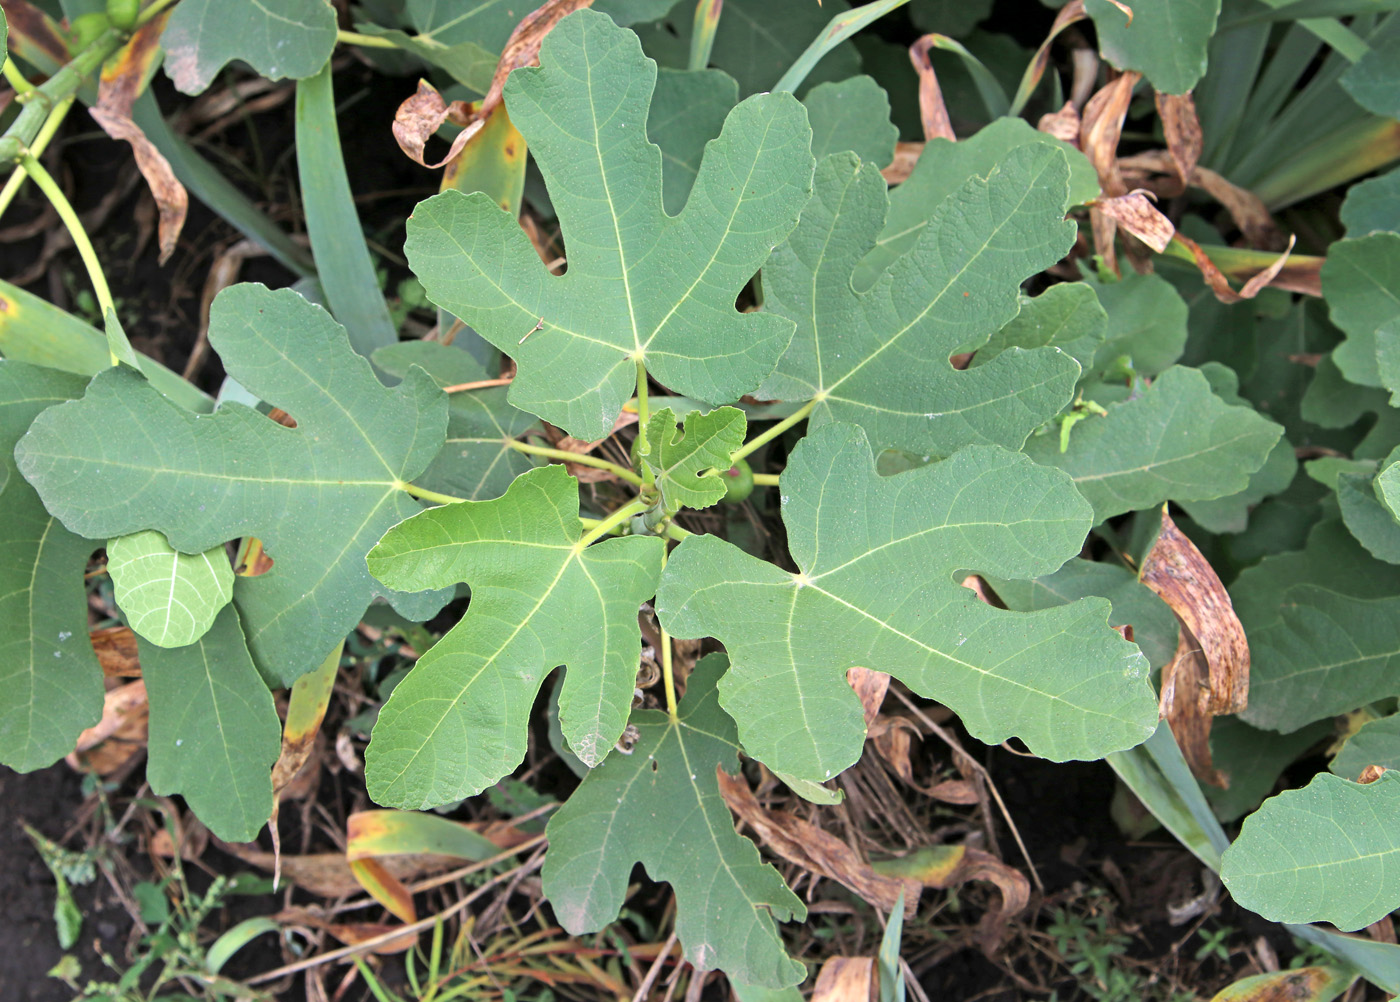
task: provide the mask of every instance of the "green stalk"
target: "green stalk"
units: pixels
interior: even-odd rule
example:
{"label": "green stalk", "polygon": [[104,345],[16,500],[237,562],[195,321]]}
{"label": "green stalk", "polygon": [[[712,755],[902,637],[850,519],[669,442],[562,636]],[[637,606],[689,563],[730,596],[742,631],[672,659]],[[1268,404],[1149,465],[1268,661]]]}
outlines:
{"label": "green stalk", "polygon": [[[104,318],[115,311],[115,304],[94,248],[81,221],[59,186],[39,161],[31,153],[25,152],[19,162],[19,166],[23,168],[53,205],[72,238],[91,280],[100,310]],[[112,366],[119,363],[118,353],[109,346]]]}
{"label": "green stalk", "polygon": [[636,396],[639,429],[644,433],[649,420],[648,381],[644,362],[638,358],[636,362],[637,376],[637,398]]}
{"label": "green stalk", "polygon": [[388,39],[349,31],[341,30],[337,32],[337,42],[341,44],[355,45],[363,47],[395,49],[399,47],[392,41]]}
{"label": "green stalk", "polygon": [[780,478],[778,474],[767,474],[755,473],[751,475],[755,486],[778,486]]}
{"label": "green stalk", "polygon": [[570,462],[605,470],[635,486],[640,487],[644,484],[642,478],[630,470],[600,458],[566,451],[533,445],[515,440],[510,440],[507,444],[513,449],[525,454],[534,455],[563,462]]}
{"label": "green stalk", "polygon": [[664,536],[677,542],[681,542],[697,534],[672,522],[668,522],[664,528]]}
{"label": "green stalk", "polygon": [[[31,154],[36,158],[42,154],[64,120],[75,99],[75,95],[70,95],[59,103],[41,129],[30,148]],[[0,194],[0,215],[1,217],[21,189],[28,175],[23,165],[16,165]],[[8,60],[6,66],[13,64]]]}
{"label": "green stalk", "polygon": [[397,485],[403,491],[415,497],[441,504],[453,504],[467,500],[427,489],[407,482],[403,482]]}
{"label": "green stalk", "polygon": [[723,6],[723,0],[697,0],[696,4],[688,66],[689,70],[702,70],[708,67],[718,25]]}
{"label": "green stalk", "polygon": [[99,71],[105,60],[125,42],[127,34],[115,28],[109,28],[40,86],[31,90],[29,98],[14,121],[0,138],[0,161],[18,163],[30,148],[44,124],[60,102],[76,93],[85,80],[93,73]]}
{"label": "green stalk", "polygon": [[[668,715],[672,721],[678,720],[678,702],[676,694],[671,637],[658,620],[658,625],[660,636],[661,668]],[[665,555],[663,551],[663,571],[665,564]]]}
{"label": "green stalk", "polygon": [[805,419],[819,402],[818,398],[813,398],[792,415],[779,422],[767,431],[757,436],[745,444],[730,457],[733,463],[747,456]]}
{"label": "green stalk", "polygon": [[23,74],[13,60],[7,58],[4,62],[3,73],[6,80],[16,92],[16,99],[22,103],[27,100],[26,96],[35,90],[34,85],[25,78]]}
{"label": "green stalk", "polygon": [[619,527],[636,515],[645,511],[649,506],[648,502],[640,499],[636,499],[613,513],[593,526],[575,545],[579,551],[598,539],[612,532],[615,528]]}

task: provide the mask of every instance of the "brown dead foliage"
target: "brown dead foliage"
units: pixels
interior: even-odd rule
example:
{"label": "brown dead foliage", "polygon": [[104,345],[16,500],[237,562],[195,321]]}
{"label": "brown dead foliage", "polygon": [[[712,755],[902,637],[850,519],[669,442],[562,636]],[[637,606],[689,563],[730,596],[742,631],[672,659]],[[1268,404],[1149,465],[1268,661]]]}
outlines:
{"label": "brown dead foliage", "polygon": [[902,891],[904,896],[906,918],[915,915],[921,886],[917,881],[883,876],[877,873],[846,842],[787,811],[769,811],[762,806],[742,777],[731,777],[717,766],[716,773],[721,792],[733,812],[751,828],[760,842],[774,853],[812,873],[838,882],[885,914],[893,910]]}
{"label": "brown dead foliage", "polygon": [[937,138],[957,141],[930,56],[930,52],[939,37],[931,34],[917,39],[909,48],[910,60],[919,78],[919,101],[921,122],[925,141]]}
{"label": "brown dead foliage", "polygon": [[1210,726],[1213,716],[1241,712],[1247,704],[1250,656],[1247,640],[1229,596],[1215,571],[1192,542],[1176,527],[1163,506],[1160,534],[1143,563],[1140,579],[1172,609],[1180,623],[1178,648],[1172,662],[1163,670],[1160,711],[1170,725],[1194,774],[1202,780],[1224,788],[1229,780],[1212,767],[1209,741]]}
{"label": "brown dead foliage", "polygon": [[153,18],[136,31],[129,41],[103,69],[98,89],[98,102],[89,112],[108,135],[131,145],[138,168],[148,184],[159,211],[159,262],[163,265],[174,251],[188,211],[188,195],[184,187],[176,178],[169,162],[155,147],[131,118],[133,104],[141,92],[151,66],[163,54],[159,43],[169,12],[165,11]]}

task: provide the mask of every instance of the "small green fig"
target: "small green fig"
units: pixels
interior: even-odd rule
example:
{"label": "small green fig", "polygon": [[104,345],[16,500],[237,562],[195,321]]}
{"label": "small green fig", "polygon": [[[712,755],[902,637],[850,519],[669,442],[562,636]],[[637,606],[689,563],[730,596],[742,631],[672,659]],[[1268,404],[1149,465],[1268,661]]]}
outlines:
{"label": "small green fig", "polygon": [[125,31],[134,27],[140,12],[141,0],[106,0],[106,15],[112,25]]}
{"label": "small green fig", "polygon": [[721,471],[720,475],[726,486],[726,492],[722,500],[727,503],[737,504],[742,502],[749,497],[754,488],[753,472],[749,464],[743,459],[738,459],[730,469]]}
{"label": "small green fig", "polygon": [[85,49],[110,27],[111,22],[106,14],[102,12],[90,12],[74,19],[71,23],[69,29],[69,44],[70,52],[76,53]]}

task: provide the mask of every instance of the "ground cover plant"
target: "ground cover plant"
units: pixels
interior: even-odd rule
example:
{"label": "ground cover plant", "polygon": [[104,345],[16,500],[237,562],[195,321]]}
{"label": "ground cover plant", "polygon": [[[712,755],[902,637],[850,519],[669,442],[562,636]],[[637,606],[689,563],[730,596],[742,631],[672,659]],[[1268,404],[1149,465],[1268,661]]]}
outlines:
{"label": "ground cover plant", "polygon": [[[1002,899],[979,935],[992,953],[1032,888],[982,841],[915,837],[891,859],[820,830],[874,756],[916,795],[991,813],[987,776],[946,729],[1047,762],[1108,761],[1124,816],[1167,829],[1236,902],[1315,947],[1307,998],[1400,987],[1400,955],[1387,916],[1400,905],[1396,698],[1400,696],[1400,191],[1388,166],[1400,158],[1400,5],[1383,0],[1071,0],[1028,40],[1001,33],[1015,5],[785,0],[552,0],[532,11],[497,2],[195,0],[5,2],[12,109],[0,145],[13,167],[0,212],[32,181],[74,248],[88,316],[0,283],[0,762],[22,773],[83,757],[132,722],[150,796],[178,796],[221,843],[277,839],[278,805],[312,755],[345,668],[384,656],[397,666],[361,686],[336,752],[358,769],[350,732],[366,731],[363,809],[341,833],[347,872],[400,923],[339,933],[349,957],[435,927],[428,998],[477,961],[453,946],[457,975],[441,976],[442,916],[419,918],[412,888],[384,860],[423,853],[465,859],[474,874],[541,845],[539,889],[561,928],[576,937],[607,931],[632,906],[637,864],[675,897],[662,910],[693,971],[721,970],[740,998],[792,997],[813,971],[791,937],[809,909],[774,860],[844,885],[886,925],[864,979],[890,999],[907,988],[898,942],[925,889],[991,879]],[[282,282],[211,284],[196,351],[216,354],[224,381],[204,389],[147,356],[80,215],[41,156],[78,101],[109,136],[128,143],[153,198],[161,260],[176,254],[192,194],[279,264]],[[160,115],[157,74],[189,96],[234,73],[254,96],[290,77],[302,240],[294,239]],[[361,226],[333,69],[360,59],[403,99],[392,122],[375,122],[442,190],[404,209],[399,286],[385,296],[386,251]],[[237,992],[220,968],[253,937],[321,918],[260,918],[206,951],[194,931],[215,900],[170,877],[154,894],[195,902],[179,949],[147,941],[180,983]],[[1084,923],[1062,902],[1047,933],[1101,998],[1143,994],[1104,921]],[[909,764],[910,731],[947,739],[962,778],[921,785]],[[495,796],[520,807],[509,835],[432,814]],[[459,994],[507,978],[484,959]],[[1266,969],[1242,994],[1304,976]],[[567,781],[540,779],[542,745]],[[1195,959],[1231,956],[1216,936]]]}

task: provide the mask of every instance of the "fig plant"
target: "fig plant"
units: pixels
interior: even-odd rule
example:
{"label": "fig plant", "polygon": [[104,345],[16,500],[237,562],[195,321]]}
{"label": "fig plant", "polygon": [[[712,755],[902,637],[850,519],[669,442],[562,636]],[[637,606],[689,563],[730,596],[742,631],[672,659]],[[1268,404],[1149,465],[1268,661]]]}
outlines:
{"label": "fig plant", "polygon": [[[305,200],[320,286],[227,288],[212,304],[208,336],[235,390],[217,404],[131,350],[96,269],[108,341],[7,287],[0,378],[4,523],[0,530],[0,761],[26,771],[56,762],[102,711],[102,673],[89,643],[83,569],[102,547],[120,611],[136,635],[152,711],[147,778],[156,794],[180,794],[221,838],[251,840],[271,816],[281,729],[272,693],[314,672],[376,602],[419,624],[468,593],[464,611],[381,708],[365,758],[369,796],[383,806],[424,810],[483,793],[522,763],[534,705],[551,676],[563,744],[587,773],[549,824],[543,890],[568,931],[593,932],[617,918],[635,862],[673,887],[685,956],[744,985],[781,989],[807,974],[786,952],[778,923],[804,917],[804,905],[733,825],[716,778],[746,755],[810,798],[860,758],[867,728],[848,670],[878,670],[953,710],[971,735],[1057,761],[1107,758],[1171,829],[1221,873],[1241,904],[1283,921],[1366,926],[1400,903],[1397,781],[1352,782],[1395,758],[1399,512],[1400,238],[1385,177],[1354,188],[1318,279],[1326,306],[1270,288],[1253,300],[1204,297],[1194,268],[1119,276],[1106,259],[1072,270],[1085,207],[1101,221],[1113,172],[1079,136],[1069,143],[1016,118],[1040,81],[1033,63],[1013,101],[984,67],[972,73],[993,121],[958,142],[930,137],[913,172],[890,192],[884,175],[897,137],[885,92],[866,76],[809,85],[855,54],[831,40],[899,4],[837,10],[821,45],[776,67],[724,40],[728,20],[652,26],[671,4],[614,0],[552,20],[537,61],[504,77],[504,107],[544,181],[536,197],[557,218],[567,267],[547,264],[516,219],[524,175],[499,191],[447,189],[417,205],[407,223],[407,262],[458,341],[398,341],[381,299],[365,296],[368,252],[337,237],[356,227],[335,135],[328,57],[338,41],[412,56],[481,94],[518,18],[488,5],[404,5],[402,22],[339,31],[329,3],[298,0],[280,20],[249,0],[107,5],[107,30],[86,41],[47,101],[123,45],[127,28],[163,25],[167,72],[181,90],[201,91],[231,59],[298,82],[298,155],[332,172]],[[1167,97],[1215,92],[1213,55],[1264,31],[1252,85],[1268,94],[1264,57],[1335,48],[1297,101],[1352,101],[1349,136],[1395,113],[1381,95],[1400,18],[1361,3],[1309,11],[1192,1],[1168,31],[1160,5],[1088,1],[1067,16],[1093,18],[1103,59]],[[1234,785],[1205,797],[1160,718],[1152,675],[1176,658],[1177,622],[1134,574],[1168,502],[1228,585],[1253,655],[1249,709],[1216,722],[1212,750]],[[1264,801],[1316,722],[1342,713],[1355,724],[1330,774],[1264,803],[1225,855],[1223,828]],[[782,545],[745,546],[716,505],[749,501],[779,513]],[[638,705],[639,608],[651,601],[659,624],[660,695]],[[1386,988],[1400,985],[1400,959],[1314,929],[1325,946]],[[527,441],[544,423],[581,442],[631,435],[625,462]],[[1257,128],[1202,100],[1218,163],[1232,163],[1227,130]],[[13,158],[42,184],[36,116],[20,117]],[[1317,190],[1300,160],[1293,177],[1271,172],[1279,206]],[[16,326],[31,313],[68,340],[57,352]],[[583,493],[567,462],[607,474],[609,487]],[[675,658],[672,638],[705,642],[693,669]],[[220,204],[249,232],[267,229],[231,197]],[[657,69],[690,32],[691,63]],[[971,573],[987,581],[995,603],[960,585]],[[916,24],[938,5],[912,3]]]}

